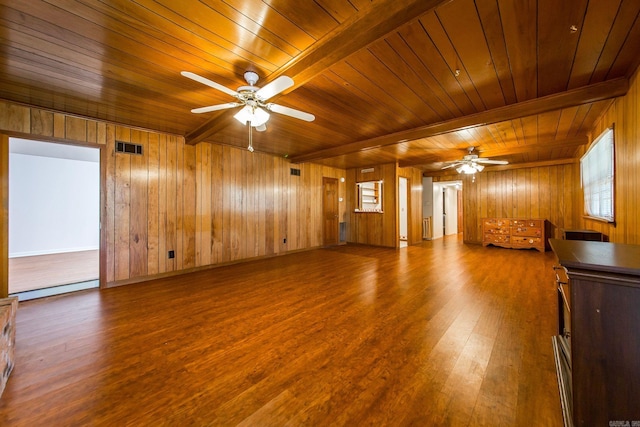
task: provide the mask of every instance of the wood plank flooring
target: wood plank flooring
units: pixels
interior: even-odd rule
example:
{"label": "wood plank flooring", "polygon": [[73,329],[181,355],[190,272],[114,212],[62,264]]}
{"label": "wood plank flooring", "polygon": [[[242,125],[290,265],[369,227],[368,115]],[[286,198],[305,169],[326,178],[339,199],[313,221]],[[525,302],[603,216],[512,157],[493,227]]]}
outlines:
{"label": "wood plank flooring", "polygon": [[17,320],[16,365],[0,403],[0,426],[134,425],[307,426],[562,426],[551,342],[557,324],[552,254],[468,245],[455,238],[438,239],[399,250],[350,245],[298,253],[119,288],[84,291],[74,294],[20,303]]}
{"label": "wood plank flooring", "polygon": [[13,258],[9,258],[9,290],[10,294],[68,284],[96,280],[99,276],[99,251],[94,249],[89,251],[82,251]]}

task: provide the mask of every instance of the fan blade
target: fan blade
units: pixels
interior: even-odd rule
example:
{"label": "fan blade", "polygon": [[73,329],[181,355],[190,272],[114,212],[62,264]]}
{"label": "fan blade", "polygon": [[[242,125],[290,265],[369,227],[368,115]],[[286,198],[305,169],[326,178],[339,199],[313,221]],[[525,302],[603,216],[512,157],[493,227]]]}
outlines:
{"label": "fan blade", "polygon": [[215,111],[237,107],[241,105],[243,105],[239,103],[233,102],[232,103],[228,103],[215,105],[193,109],[190,111],[193,113],[205,113]]}
{"label": "fan blade", "polygon": [[286,76],[280,76],[260,89],[256,92],[256,96],[262,100],[265,101],[279,93],[293,86],[294,82],[292,79]]}
{"label": "fan blade", "polygon": [[302,120],[310,122],[314,120],[315,116],[312,114],[291,108],[276,104],[270,103],[266,105],[268,109],[273,112],[285,115]]}
{"label": "fan blade", "polygon": [[441,168],[442,170],[455,167],[459,166],[460,164],[459,162],[456,162],[452,163]]}
{"label": "fan blade", "polygon": [[235,97],[239,95],[237,92],[215,82],[191,72],[183,71],[182,70],[181,75],[208,86]]}
{"label": "fan blade", "polygon": [[475,162],[480,163],[489,164],[504,165],[508,164],[508,161],[504,160],[496,160],[479,158],[474,160]]}

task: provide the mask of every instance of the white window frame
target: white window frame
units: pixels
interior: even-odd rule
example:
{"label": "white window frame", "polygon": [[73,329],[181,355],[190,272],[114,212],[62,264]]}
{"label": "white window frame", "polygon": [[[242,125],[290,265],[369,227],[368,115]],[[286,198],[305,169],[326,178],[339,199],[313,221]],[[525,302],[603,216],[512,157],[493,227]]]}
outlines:
{"label": "white window frame", "polygon": [[580,160],[581,183],[583,191],[584,203],[584,217],[610,223],[615,223],[615,156],[614,129],[612,125],[599,135],[593,142],[587,151]]}

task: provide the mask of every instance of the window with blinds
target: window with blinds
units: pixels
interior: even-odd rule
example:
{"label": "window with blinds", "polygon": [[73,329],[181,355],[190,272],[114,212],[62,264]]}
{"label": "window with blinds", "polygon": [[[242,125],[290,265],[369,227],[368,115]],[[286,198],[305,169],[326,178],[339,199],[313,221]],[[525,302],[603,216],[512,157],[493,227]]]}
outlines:
{"label": "window with blinds", "polygon": [[593,218],[610,222],[614,222],[614,179],[615,169],[614,152],[614,133],[613,128],[609,128],[600,135],[593,143],[587,152],[581,159],[581,179],[584,196],[585,215]]}

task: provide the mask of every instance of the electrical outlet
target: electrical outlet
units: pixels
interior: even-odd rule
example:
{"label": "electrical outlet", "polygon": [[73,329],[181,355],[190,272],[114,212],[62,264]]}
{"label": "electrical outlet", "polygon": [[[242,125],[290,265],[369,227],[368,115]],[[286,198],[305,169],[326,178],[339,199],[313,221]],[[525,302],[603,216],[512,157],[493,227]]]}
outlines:
{"label": "electrical outlet", "polygon": [[169,252],[168,250],[168,258],[171,259],[175,258],[175,252],[174,250],[170,250]]}

